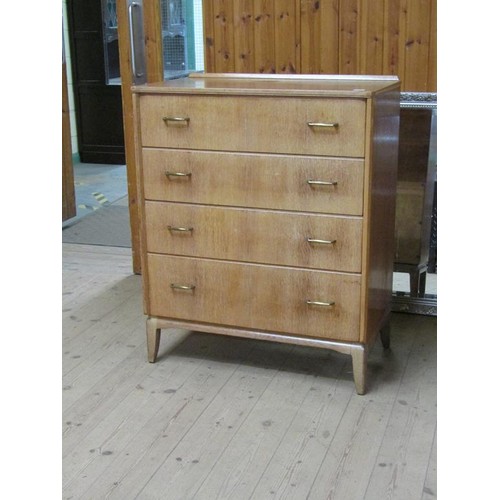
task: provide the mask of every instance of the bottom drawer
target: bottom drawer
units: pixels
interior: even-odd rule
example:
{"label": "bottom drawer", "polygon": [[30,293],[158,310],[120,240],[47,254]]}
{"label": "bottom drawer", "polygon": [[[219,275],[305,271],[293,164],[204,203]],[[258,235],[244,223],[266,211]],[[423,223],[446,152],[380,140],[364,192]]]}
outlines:
{"label": "bottom drawer", "polygon": [[148,253],[149,308],[148,313],[154,316],[187,320],[282,333],[310,336],[335,340],[360,341],[360,276],[323,271],[314,271],[290,268],[226,262],[221,261],[168,256]]}

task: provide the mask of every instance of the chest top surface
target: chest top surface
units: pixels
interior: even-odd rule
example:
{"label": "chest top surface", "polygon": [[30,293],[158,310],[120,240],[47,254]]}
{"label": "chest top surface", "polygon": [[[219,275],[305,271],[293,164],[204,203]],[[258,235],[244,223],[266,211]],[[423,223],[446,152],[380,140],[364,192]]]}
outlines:
{"label": "chest top surface", "polygon": [[179,79],[141,85],[131,88],[136,93],[180,94],[237,95],[242,94],[268,96],[278,95],[324,97],[367,98],[372,97],[378,93],[399,88],[399,79],[394,76],[320,75],[218,74],[193,73],[187,77]]}

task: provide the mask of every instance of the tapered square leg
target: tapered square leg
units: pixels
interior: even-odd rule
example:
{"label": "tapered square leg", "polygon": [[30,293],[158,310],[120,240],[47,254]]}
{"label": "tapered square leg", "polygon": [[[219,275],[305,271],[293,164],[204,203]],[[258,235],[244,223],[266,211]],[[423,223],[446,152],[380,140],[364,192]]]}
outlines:
{"label": "tapered square leg", "polygon": [[161,333],[161,329],[158,327],[156,318],[148,318],[146,322],[147,341],[147,345],[148,361],[153,364],[156,360],[159,348]]}
{"label": "tapered square leg", "polygon": [[367,350],[365,346],[360,345],[358,346],[352,346],[351,351],[353,370],[354,381],[357,394],[362,395],[366,394],[366,382],[367,360]]}

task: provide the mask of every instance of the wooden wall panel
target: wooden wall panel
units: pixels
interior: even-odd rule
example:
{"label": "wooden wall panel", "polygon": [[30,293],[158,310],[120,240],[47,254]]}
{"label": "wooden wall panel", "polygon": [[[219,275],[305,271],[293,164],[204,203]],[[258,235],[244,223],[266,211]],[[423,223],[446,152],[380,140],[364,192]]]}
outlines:
{"label": "wooden wall panel", "polygon": [[300,72],[298,65],[296,47],[297,49],[296,32],[296,18],[301,15],[296,12],[296,2],[288,0],[276,0],[274,3],[274,21],[275,43],[275,59],[276,63],[275,68],[277,73],[295,73]]}
{"label": "wooden wall panel", "polygon": [[291,73],[327,74],[384,74],[400,76],[403,91],[436,91],[436,0],[204,0],[203,5],[206,43],[205,66],[207,72]]}
{"label": "wooden wall panel", "polygon": [[255,35],[254,39],[255,63],[255,72],[260,73],[276,73],[275,50],[275,43],[274,8],[274,0],[254,0],[254,25]]}
{"label": "wooden wall panel", "polygon": [[407,14],[407,25],[405,47],[405,57],[404,77],[405,85],[409,88],[415,88],[423,85],[427,86],[429,71],[428,65],[429,59],[430,24],[431,0],[414,0],[408,1]]}
{"label": "wooden wall panel", "polygon": [[253,0],[234,0],[233,7],[234,31],[238,36],[234,37],[234,70],[238,73],[251,73],[255,72],[254,54],[254,29]]}
{"label": "wooden wall panel", "polygon": [[214,21],[214,5],[213,1],[203,0],[203,20],[204,42],[204,66],[208,72],[215,72],[216,67],[215,62],[215,44]]}
{"label": "wooden wall panel", "polygon": [[404,40],[404,30],[405,22],[402,23],[402,11],[401,4],[406,2],[406,0],[385,0],[384,9],[384,32],[383,55],[383,61],[382,74],[397,75],[402,78],[400,70],[400,62],[404,56],[404,52],[399,50],[401,45],[400,40]]}
{"label": "wooden wall panel", "polygon": [[383,73],[383,48],[384,42],[385,0],[361,0],[360,11],[360,32],[359,37],[360,43],[359,54],[360,58],[358,72],[365,74],[371,74],[375,75]]}
{"label": "wooden wall panel", "polygon": [[340,0],[339,19],[339,72],[342,74],[357,74],[360,72],[359,67],[360,57],[359,53],[361,32],[360,25],[360,14],[361,0]]}
{"label": "wooden wall panel", "polygon": [[301,73],[323,74],[334,74],[339,72],[339,4],[340,0],[302,0],[300,11],[300,29],[299,38],[301,69]]}
{"label": "wooden wall panel", "polygon": [[429,90],[434,92],[437,91],[437,0],[431,0],[431,5],[430,34],[429,49],[428,66],[429,70],[428,77],[427,86]]}

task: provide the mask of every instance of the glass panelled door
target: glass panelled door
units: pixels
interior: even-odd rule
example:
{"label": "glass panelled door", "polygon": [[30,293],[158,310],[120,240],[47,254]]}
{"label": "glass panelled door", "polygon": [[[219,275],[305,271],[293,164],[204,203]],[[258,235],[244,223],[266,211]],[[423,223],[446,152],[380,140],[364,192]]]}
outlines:
{"label": "glass panelled door", "polygon": [[[134,83],[142,83],[152,80],[146,76],[146,60],[145,33],[150,33],[153,28],[148,24],[157,22],[161,23],[161,44],[158,45],[163,63],[164,79],[171,79],[180,77],[195,71],[204,71],[203,26],[202,0],[126,0],[131,62]],[[106,75],[107,84],[121,84],[118,45],[118,27],[117,0],[101,0],[102,12]],[[153,10],[158,13],[159,19],[152,18],[144,14],[146,9],[151,9],[151,2],[159,2],[159,8]]]}
{"label": "glass panelled door", "polygon": [[102,0],[105,42],[108,48],[108,83],[115,83],[115,74],[112,67],[115,14],[118,33],[120,72],[119,78],[123,105],[123,120],[125,136],[125,147],[129,193],[129,206],[132,243],[133,269],[139,275],[141,271],[140,254],[140,235],[137,202],[137,171],[135,155],[132,86],[142,83],[177,78],[192,72],[204,70],[204,45],[202,0]]}

